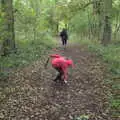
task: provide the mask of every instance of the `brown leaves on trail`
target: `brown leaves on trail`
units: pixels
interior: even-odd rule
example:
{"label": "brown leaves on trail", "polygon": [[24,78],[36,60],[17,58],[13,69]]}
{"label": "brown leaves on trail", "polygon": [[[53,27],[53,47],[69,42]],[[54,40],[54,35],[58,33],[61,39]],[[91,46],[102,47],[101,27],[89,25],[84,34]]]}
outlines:
{"label": "brown leaves on trail", "polygon": [[[103,82],[104,78],[103,74],[105,70],[104,68],[96,57],[96,56],[86,51],[82,50],[77,46],[72,45],[65,50],[60,50],[62,51],[57,50],[57,53],[59,53],[68,57],[72,58],[75,64],[75,68],[73,70],[69,69],[69,78],[68,83],[69,84],[65,85],[59,82],[57,83],[53,82],[54,77],[56,77],[56,71],[48,65],[48,69],[45,70],[44,67],[47,57],[45,56],[39,61],[34,62],[33,64],[27,67],[20,70],[14,72],[9,78],[6,83],[0,85],[0,119],[3,120],[9,120],[7,119],[14,120],[73,120],[73,118],[80,118],[80,116],[89,116],[89,120],[113,120],[109,116],[108,103],[106,95],[107,94],[106,87]],[[56,50],[51,52],[56,52]]]}

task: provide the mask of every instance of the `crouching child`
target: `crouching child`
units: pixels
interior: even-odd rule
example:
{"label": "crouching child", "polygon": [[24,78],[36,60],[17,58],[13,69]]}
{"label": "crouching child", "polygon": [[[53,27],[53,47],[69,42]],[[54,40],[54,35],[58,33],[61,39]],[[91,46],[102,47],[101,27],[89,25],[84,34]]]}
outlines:
{"label": "crouching child", "polygon": [[63,83],[67,83],[68,77],[68,68],[71,67],[73,68],[74,66],[73,61],[70,59],[68,59],[58,54],[54,54],[50,55],[50,56],[47,61],[45,65],[46,68],[49,61],[49,58],[51,58],[51,64],[54,69],[58,71],[58,74],[54,80],[55,81],[59,80],[65,82]]}

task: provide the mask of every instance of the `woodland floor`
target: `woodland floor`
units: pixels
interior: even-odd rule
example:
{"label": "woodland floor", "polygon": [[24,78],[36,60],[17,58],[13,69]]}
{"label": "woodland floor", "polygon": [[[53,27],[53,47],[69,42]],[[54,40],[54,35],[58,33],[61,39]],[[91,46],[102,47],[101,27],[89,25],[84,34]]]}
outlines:
{"label": "woodland floor", "polygon": [[31,65],[26,67],[19,70],[13,71],[12,75],[5,81],[0,81],[0,120],[71,120],[76,117],[83,115],[88,115],[90,120],[114,120],[109,117],[109,113],[107,97],[107,89],[104,83],[104,74],[105,68],[96,56],[75,44],[70,44],[65,51],[60,46],[54,49],[49,53],[58,53],[66,56],[73,59],[76,67],[72,70],[71,68],[69,72],[69,77],[68,84],[66,85],[59,82],[55,83],[53,80],[56,75],[56,71],[48,64],[48,70],[44,69],[44,64],[46,60],[45,56],[40,60],[35,62]]}

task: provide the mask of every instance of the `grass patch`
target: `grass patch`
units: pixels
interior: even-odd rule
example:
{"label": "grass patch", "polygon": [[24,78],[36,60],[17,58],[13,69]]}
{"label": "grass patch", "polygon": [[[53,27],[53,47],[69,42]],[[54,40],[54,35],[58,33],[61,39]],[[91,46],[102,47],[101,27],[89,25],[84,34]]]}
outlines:
{"label": "grass patch", "polygon": [[15,54],[11,54],[8,56],[4,57],[0,57],[0,77],[3,78],[7,77],[9,74],[10,70],[18,67],[22,67],[31,63],[32,62],[37,60],[49,50],[53,48],[55,44],[52,37],[48,36],[45,37],[42,37],[41,39],[33,41],[25,40],[23,40],[17,41],[17,53]]}
{"label": "grass patch", "polygon": [[73,38],[77,38],[78,39],[71,42],[77,42],[81,45],[87,46],[88,50],[90,50],[92,52],[96,53],[96,55],[102,59],[106,64],[107,62],[109,73],[110,71],[110,75],[108,79],[106,81],[105,79],[105,84],[107,84],[111,86],[112,95],[110,95],[110,106],[112,111],[114,111],[116,112],[113,112],[113,116],[116,115],[114,116],[120,117],[119,111],[120,109],[120,98],[119,94],[120,88],[120,48],[119,44],[111,44],[105,47],[106,46],[101,45],[98,41],[94,40],[90,41],[92,40],[82,39],[77,36],[78,37],[72,36],[71,39]]}

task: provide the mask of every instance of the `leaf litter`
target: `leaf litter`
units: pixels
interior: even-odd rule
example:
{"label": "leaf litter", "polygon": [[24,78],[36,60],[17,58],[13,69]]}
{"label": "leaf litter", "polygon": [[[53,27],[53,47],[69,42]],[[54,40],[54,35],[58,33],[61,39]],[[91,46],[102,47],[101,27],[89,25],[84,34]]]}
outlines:
{"label": "leaf litter", "polygon": [[69,45],[66,50],[64,50],[57,48],[53,49],[52,53],[56,52],[62,55],[72,58],[75,64],[75,68],[73,70],[69,69],[69,79],[67,85],[62,84],[58,82],[58,83],[53,82],[53,80],[56,75],[56,72],[49,64],[48,69],[44,69],[44,65],[46,60],[47,60],[47,56],[45,56],[40,60],[35,62],[29,66],[25,67],[25,68],[14,71],[12,71],[9,77],[4,83],[0,84],[0,120],[75,120],[81,120],[85,119],[94,120],[112,120],[109,113],[107,93],[107,88],[104,84],[104,79],[105,69],[104,67],[94,54],[84,50],[77,45]]}

